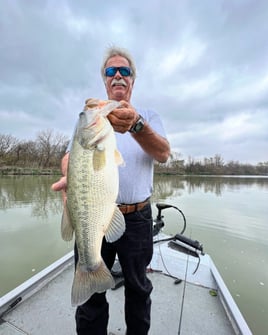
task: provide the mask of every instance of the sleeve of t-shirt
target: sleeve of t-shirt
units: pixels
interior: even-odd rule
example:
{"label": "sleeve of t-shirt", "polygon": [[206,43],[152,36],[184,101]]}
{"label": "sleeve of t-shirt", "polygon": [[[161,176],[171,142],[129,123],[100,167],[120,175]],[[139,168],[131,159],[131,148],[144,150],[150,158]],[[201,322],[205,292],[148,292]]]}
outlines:
{"label": "sleeve of t-shirt", "polygon": [[165,130],[159,114],[151,110],[138,110],[137,108],[137,110],[144,118],[149,124],[155,132],[156,132],[160,135],[165,138],[167,138]]}

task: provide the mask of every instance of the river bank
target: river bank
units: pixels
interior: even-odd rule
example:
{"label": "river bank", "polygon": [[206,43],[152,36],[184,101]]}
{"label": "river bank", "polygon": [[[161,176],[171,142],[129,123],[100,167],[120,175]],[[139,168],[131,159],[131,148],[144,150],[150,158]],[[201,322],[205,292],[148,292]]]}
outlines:
{"label": "river bank", "polygon": [[60,169],[50,168],[44,169],[44,168],[18,167],[6,166],[4,167],[0,167],[0,175],[45,175],[61,175],[61,173]]}
{"label": "river bank", "polygon": [[[2,166],[4,167],[0,167],[0,175],[4,176],[11,175],[9,176],[22,175],[41,175],[39,176],[46,175],[61,175],[61,173],[60,169],[54,168],[40,168],[24,167]],[[221,173],[217,174],[213,173],[186,173],[170,171],[166,170],[165,172],[161,171],[158,171],[156,168],[155,173],[156,175],[175,176],[175,175],[180,176],[205,176],[203,177],[210,176],[241,176],[241,174],[235,174]],[[246,176],[250,176],[267,177],[268,175],[267,173],[256,173],[256,170],[255,173],[246,173],[242,175]]]}

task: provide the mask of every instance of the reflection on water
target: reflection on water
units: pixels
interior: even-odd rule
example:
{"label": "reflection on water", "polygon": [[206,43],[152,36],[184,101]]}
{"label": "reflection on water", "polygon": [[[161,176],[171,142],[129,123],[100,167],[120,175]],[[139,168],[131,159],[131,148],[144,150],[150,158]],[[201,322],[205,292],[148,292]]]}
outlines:
{"label": "reflection on water", "polygon": [[50,186],[55,178],[44,176],[40,177],[34,176],[6,176],[0,178],[0,243],[1,247],[0,260],[0,296],[6,293],[65,254],[72,249],[72,243],[63,242],[60,236],[60,225],[62,209],[61,195],[50,190]]}
{"label": "reflection on water", "polygon": [[[165,201],[177,206],[184,211],[187,218],[191,220],[191,225],[211,231],[224,232],[236,237],[251,240],[268,244],[268,227],[267,222],[268,208],[267,204],[268,194],[268,178],[244,177],[184,177],[156,176],[155,181],[155,189],[153,201]],[[176,212],[166,213],[169,223],[167,230],[169,233],[173,233],[172,227],[174,227]]]}
{"label": "reflection on water", "polygon": [[56,192],[52,192],[49,187],[54,180],[55,182],[55,177],[47,176],[5,176],[1,177],[0,192],[0,210],[6,210],[14,207],[18,208],[21,207],[21,208],[28,204],[31,204],[31,215],[37,217],[47,218],[49,213],[57,214],[62,211],[62,205],[59,196]]}
{"label": "reflection on water", "polygon": [[221,196],[222,192],[227,189],[232,190],[241,190],[242,188],[255,187],[261,189],[268,190],[268,177],[244,176],[237,177],[229,176],[178,176],[160,175],[156,175],[154,183],[154,199],[167,199],[165,198],[181,195],[180,189],[186,191],[190,194],[199,191],[209,192],[213,193],[218,196]]}
{"label": "reflection on water", "polygon": [[[14,207],[22,207],[27,204],[31,204],[32,212],[32,216],[47,218],[48,213],[60,214],[62,210],[62,202],[59,193],[50,191],[50,186],[57,178],[49,176],[4,176],[0,178],[0,210],[5,210]],[[241,190],[243,188],[247,189],[248,187],[268,190],[268,177],[243,177],[219,176],[211,177],[189,176],[178,176],[156,175],[154,183],[154,193],[152,199],[154,201],[163,200],[169,198],[181,196],[185,192],[191,194],[201,190],[205,193],[211,192],[220,197],[223,191],[227,190]]]}
{"label": "reflection on water", "polygon": [[[187,223],[185,234],[203,243],[205,252],[209,253],[215,262],[232,294],[255,335],[262,335],[264,329],[268,329],[268,321],[266,316],[268,312],[268,221],[268,177],[234,177],[164,176],[156,175],[154,183],[154,192],[151,203],[165,202],[176,206],[182,210],[186,217]],[[4,294],[72,249],[74,242],[68,243],[62,241],[60,234],[60,225],[62,209],[61,194],[51,191],[50,186],[58,177],[44,176],[6,176],[0,178],[0,243],[1,247],[0,260],[0,295]],[[183,226],[182,218],[176,210],[168,209],[163,212],[166,224],[165,231],[171,234],[179,232]],[[158,212],[153,206],[154,216]]]}

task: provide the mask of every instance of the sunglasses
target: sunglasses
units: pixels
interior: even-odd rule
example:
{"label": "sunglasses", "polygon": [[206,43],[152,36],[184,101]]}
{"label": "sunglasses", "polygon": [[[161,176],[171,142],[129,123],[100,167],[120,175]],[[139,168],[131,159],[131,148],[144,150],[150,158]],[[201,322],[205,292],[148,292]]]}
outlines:
{"label": "sunglasses", "polygon": [[132,74],[132,70],[128,67],[120,66],[122,67],[109,67],[105,69],[105,76],[110,77],[116,76],[115,75],[118,70],[120,74],[125,77],[133,75]]}

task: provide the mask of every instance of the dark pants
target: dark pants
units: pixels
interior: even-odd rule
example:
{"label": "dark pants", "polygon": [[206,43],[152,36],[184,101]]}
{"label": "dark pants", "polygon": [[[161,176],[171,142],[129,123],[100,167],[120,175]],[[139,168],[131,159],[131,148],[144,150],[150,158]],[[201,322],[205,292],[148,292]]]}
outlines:
{"label": "dark pants", "polygon": [[[127,335],[147,335],[150,327],[150,319],[151,303],[150,294],[152,290],[152,286],[151,282],[146,275],[146,267],[151,261],[153,250],[152,220],[151,205],[146,205],[141,211],[125,215],[126,226],[126,230],[123,236],[117,241],[113,243],[108,243],[103,238],[102,251],[102,256],[108,268],[111,269],[117,253],[122,269],[124,277],[125,293],[125,319],[127,327]],[[76,313],[76,318],[77,334],[82,335],[106,335],[109,315],[109,308],[105,293],[100,294],[96,293],[84,304],[78,307]],[[77,263],[78,254],[75,246],[75,262]]]}

